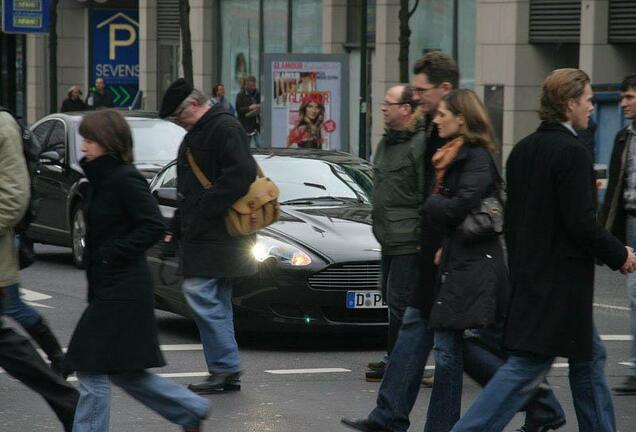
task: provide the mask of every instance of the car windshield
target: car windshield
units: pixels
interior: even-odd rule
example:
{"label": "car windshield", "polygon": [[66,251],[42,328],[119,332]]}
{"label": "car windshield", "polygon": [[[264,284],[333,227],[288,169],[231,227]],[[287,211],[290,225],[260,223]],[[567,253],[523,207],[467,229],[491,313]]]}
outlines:
{"label": "car windshield", "polygon": [[[156,164],[165,165],[176,157],[179,146],[186,132],[183,128],[171,122],[159,119],[137,118],[127,118],[132,130],[133,136],[133,150],[135,163],[140,164]],[[76,142],[77,150],[77,154],[81,159],[83,155],[79,148],[82,141],[82,138],[77,131]],[[75,130],[79,131],[79,119]]]}
{"label": "car windshield", "polygon": [[279,156],[267,157],[263,156],[256,159],[264,173],[276,183],[280,190],[279,202],[291,205],[295,204],[302,205],[342,203],[358,203],[369,204],[371,200],[371,194],[373,186],[371,165],[361,163],[335,163],[322,160]]}

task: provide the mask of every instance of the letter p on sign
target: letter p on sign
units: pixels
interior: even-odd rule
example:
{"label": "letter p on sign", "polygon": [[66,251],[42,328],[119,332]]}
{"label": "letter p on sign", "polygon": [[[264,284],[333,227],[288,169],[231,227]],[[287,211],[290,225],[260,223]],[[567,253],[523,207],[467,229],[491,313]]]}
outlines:
{"label": "letter p on sign", "polygon": [[[109,60],[116,60],[116,47],[126,47],[131,45],[135,42],[136,38],[136,29],[132,25],[123,23],[113,23],[109,25]],[[128,39],[117,39],[117,31],[124,32],[124,31],[128,33]]]}

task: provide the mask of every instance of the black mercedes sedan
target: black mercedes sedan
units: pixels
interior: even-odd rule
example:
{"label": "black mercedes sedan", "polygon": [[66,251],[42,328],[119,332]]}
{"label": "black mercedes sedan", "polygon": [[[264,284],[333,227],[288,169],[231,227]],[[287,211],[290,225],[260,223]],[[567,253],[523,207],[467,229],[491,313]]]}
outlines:
{"label": "black mercedes sedan", "polygon": [[[41,146],[41,152],[34,181],[34,188],[39,202],[37,214],[27,233],[28,237],[35,242],[71,247],[74,264],[81,268],[85,243],[85,218],[82,202],[85,196],[87,183],[79,163],[84,154],[79,150],[82,139],[78,131],[84,112],[52,114],[43,118],[31,126],[31,130]],[[128,111],[122,111],[132,129],[134,158],[136,167],[150,180],[165,165],[174,159],[185,132],[183,128],[173,123],[157,118],[156,113]]]}
{"label": "black mercedes sedan", "polygon": [[[252,277],[237,279],[234,284],[233,299],[237,331],[359,331],[384,332],[387,324],[387,308],[380,291],[380,248],[371,231],[371,213],[372,167],[365,161],[345,153],[317,150],[293,149],[255,150],[254,156],[265,174],[275,182],[280,190],[281,217],[278,222],[261,231],[252,247],[251,258],[258,262],[258,272]],[[181,292],[181,281],[176,260],[162,261],[159,257],[159,248],[150,249],[148,259],[155,282],[156,307],[190,317],[190,312]],[[176,165],[172,163],[164,168],[151,183],[151,192],[158,199],[163,216],[169,218],[174,214],[176,194]]]}

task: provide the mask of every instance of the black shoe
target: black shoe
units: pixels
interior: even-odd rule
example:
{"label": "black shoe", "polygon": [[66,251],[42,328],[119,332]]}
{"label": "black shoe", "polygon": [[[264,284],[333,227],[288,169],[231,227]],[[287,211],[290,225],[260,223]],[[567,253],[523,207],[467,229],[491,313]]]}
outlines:
{"label": "black shoe", "polygon": [[51,364],[51,369],[56,373],[65,379],[69,376],[68,372],[63,369],[63,365],[64,355],[60,345],[55,335],[52,331],[48,324],[44,319],[40,318],[35,324],[30,327],[25,329],[34,341],[35,340],[46,354]]}
{"label": "black shoe", "polygon": [[393,432],[375,422],[371,420],[367,419],[357,419],[341,418],[341,423],[351,428],[364,432]]}
{"label": "black shoe", "polygon": [[200,383],[188,385],[188,389],[198,394],[214,394],[232,391],[240,391],[241,387],[240,378],[241,372],[236,372],[234,373],[211,373],[206,380]]}
{"label": "black shoe", "polygon": [[426,371],[423,376],[421,385],[422,387],[429,388],[433,387],[434,381],[434,373],[432,372]]}
{"label": "black shoe", "polygon": [[371,382],[378,382],[382,381],[384,373],[384,369],[380,369],[376,370],[370,369],[365,372],[365,377],[366,381]]}
{"label": "black shoe", "polygon": [[625,381],[621,384],[613,388],[614,392],[618,395],[631,395],[636,394],[636,376],[628,376]]}
{"label": "black shoe", "polygon": [[565,425],[566,421],[564,417],[558,417],[550,419],[540,420],[532,419],[526,416],[526,420],[523,426],[516,430],[516,432],[547,432],[551,430],[555,430],[560,428]]}
{"label": "black shoe", "polygon": [[384,370],[386,366],[386,363],[382,360],[383,361],[375,362],[369,362],[367,365],[368,369],[373,370]]}

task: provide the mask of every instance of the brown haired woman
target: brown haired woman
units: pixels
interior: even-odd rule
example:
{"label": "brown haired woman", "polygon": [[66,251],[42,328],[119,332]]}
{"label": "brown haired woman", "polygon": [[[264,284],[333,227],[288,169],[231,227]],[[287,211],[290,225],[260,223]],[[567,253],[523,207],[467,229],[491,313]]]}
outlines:
{"label": "brown haired woman", "polygon": [[488,327],[497,323],[507,287],[506,269],[498,236],[494,235],[477,240],[467,238],[459,228],[471,211],[479,207],[483,198],[497,196],[499,176],[492,156],[495,148],[492,129],[485,107],[472,90],[459,89],[451,92],[442,99],[434,120],[440,136],[449,141],[435,153],[432,159],[436,177],[433,193],[425,203],[422,216],[425,227],[421,230],[431,236],[422,242],[422,249],[432,256],[435,249],[436,276],[430,275],[424,280],[435,280],[435,298],[430,315],[429,326],[435,330],[434,342],[435,368],[434,384],[427,416],[425,432],[448,432],[460,417],[463,370],[462,352],[464,330]]}
{"label": "brown haired woman", "polygon": [[146,369],[165,365],[159,346],[154,311],[152,282],[144,252],[162,236],[164,227],[156,202],[149,192],[147,182],[133,165],[133,144],[131,130],[123,116],[115,110],[104,110],[85,115],[78,130],[83,138],[81,149],[85,156],[80,163],[89,181],[87,200],[87,241],[85,259],[88,284],[88,304],[73,334],[66,358],[66,368],[76,372],[80,383],[80,395],[73,427],[74,432],[100,432],[109,430],[111,381],[136,399],[172,422],[181,425],[185,431],[199,431],[201,420],[206,416],[209,406],[207,401],[173,382],[146,371]]}

